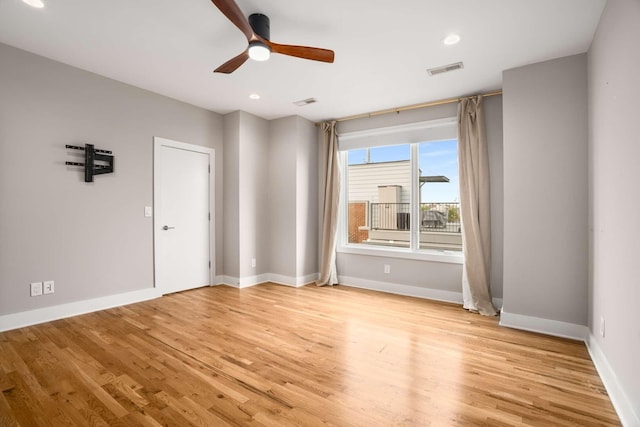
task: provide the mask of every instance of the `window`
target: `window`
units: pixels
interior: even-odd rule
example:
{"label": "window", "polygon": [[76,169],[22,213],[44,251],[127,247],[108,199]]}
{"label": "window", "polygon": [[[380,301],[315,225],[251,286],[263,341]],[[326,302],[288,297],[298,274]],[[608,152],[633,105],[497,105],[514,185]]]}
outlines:
{"label": "window", "polygon": [[460,252],[462,248],[460,218],[456,130],[454,121],[448,120],[411,125],[400,127],[341,135],[340,142],[343,164],[342,234],[341,241],[343,248],[382,249],[404,252]]}
{"label": "window", "polygon": [[419,198],[419,224],[420,228],[419,249],[451,250],[462,251],[460,215],[459,192],[457,139],[450,140],[428,142],[418,144],[419,168],[420,174],[418,178]]}

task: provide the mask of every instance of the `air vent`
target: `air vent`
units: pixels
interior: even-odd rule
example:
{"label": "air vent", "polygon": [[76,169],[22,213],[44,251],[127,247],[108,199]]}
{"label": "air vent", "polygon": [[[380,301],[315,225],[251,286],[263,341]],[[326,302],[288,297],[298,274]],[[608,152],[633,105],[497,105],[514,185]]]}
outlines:
{"label": "air vent", "polygon": [[463,64],[462,62],[458,62],[456,63],[429,69],[427,71],[430,76],[433,76],[463,68]]}
{"label": "air vent", "polygon": [[303,106],[317,102],[317,99],[313,98],[309,98],[307,99],[306,99],[294,102],[295,105],[299,106]]}

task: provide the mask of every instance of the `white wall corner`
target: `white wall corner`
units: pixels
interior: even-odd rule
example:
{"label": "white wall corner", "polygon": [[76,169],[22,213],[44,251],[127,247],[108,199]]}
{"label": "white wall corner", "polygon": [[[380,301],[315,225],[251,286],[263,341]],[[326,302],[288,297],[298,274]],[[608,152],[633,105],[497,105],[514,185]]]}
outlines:
{"label": "white wall corner", "polygon": [[254,286],[268,281],[268,274],[261,274],[259,275],[244,277],[239,278],[237,288],[244,288]]}
{"label": "white wall corner", "polygon": [[499,324],[502,326],[550,335],[577,340],[584,341],[588,338],[589,331],[587,326],[529,316],[517,314],[508,313],[502,307]]}
{"label": "white wall corner", "polygon": [[216,275],[214,281],[214,286],[217,285],[225,285],[233,287],[238,287],[239,281],[239,279],[235,277],[223,275]]}
{"label": "white wall corner", "polygon": [[38,324],[107,309],[149,300],[163,296],[157,288],[147,288],[147,289],[112,295],[53,306],[45,307],[28,311],[4,315],[0,316],[0,332]]}
{"label": "white wall corner", "polygon": [[270,273],[266,273],[260,275],[240,278],[222,275],[216,276],[215,281],[215,285],[224,285],[239,288],[245,288],[268,282],[294,287],[300,287],[316,281],[318,277],[318,273],[295,277],[281,275]]}
{"label": "white wall corner", "polygon": [[270,273],[268,276],[268,281],[279,284],[294,287],[300,287],[316,281],[318,277],[318,273],[316,273],[304,276],[293,277]]}
{"label": "white wall corner", "polygon": [[389,293],[415,297],[439,301],[462,304],[463,301],[461,292],[454,292],[408,285],[404,285],[346,276],[338,276],[338,284],[345,286],[359,288]]}
{"label": "white wall corner", "polygon": [[602,381],[606,389],[610,399],[624,427],[625,426],[640,426],[640,414],[636,413],[627,394],[621,386],[614,371],[611,367],[595,336],[589,333],[586,343],[588,351]]}

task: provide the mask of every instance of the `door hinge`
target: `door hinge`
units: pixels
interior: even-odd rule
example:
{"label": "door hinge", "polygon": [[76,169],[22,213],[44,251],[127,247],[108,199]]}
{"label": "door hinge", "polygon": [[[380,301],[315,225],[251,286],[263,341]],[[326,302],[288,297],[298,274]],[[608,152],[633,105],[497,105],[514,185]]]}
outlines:
{"label": "door hinge", "polygon": [[211,167],[212,166],[208,165],[208,173],[212,172],[211,171]]}
{"label": "door hinge", "polygon": [[211,215],[209,211],[208,215],[208,219],[210,222],[211,218]]}
{"label": "door hinge", "polygon": [[209,261],[209,269],[211,269],[211,261]]}

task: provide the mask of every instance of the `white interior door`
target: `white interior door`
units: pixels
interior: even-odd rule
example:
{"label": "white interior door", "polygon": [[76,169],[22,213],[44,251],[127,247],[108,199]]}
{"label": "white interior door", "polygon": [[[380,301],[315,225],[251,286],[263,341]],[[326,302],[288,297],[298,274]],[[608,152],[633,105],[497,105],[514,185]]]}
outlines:
{"label": "white interior door", "polygon": [[154,138],[154,198],[155,214],[154,227],[156,287],[164,294],[205,286],[211,284],[212,234],[210,228],[210,218],[212,195],[212,184],[210,168],[213,163],[213,150],[207,148],[159,138]]}

